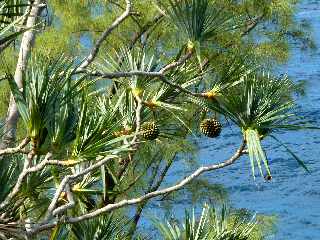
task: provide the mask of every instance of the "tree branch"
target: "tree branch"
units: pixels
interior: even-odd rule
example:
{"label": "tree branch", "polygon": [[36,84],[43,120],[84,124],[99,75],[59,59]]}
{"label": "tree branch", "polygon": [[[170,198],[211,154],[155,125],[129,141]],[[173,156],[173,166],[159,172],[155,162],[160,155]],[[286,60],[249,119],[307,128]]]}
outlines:
{"label": "tree branch", "polygon": [[207,172],[223,168],[228,166],[232,164],[242,155],[242,151],[245,146],[244,141],[239,148],[233,156],[227,160],[221,163],[205,166],[199,168],[190,175],[179,182],[177,184],[170,187],[148,193],[144,195],[137,198],[121,200],[122,201],[112,204],[110,204],[100,209],[94,211],[90,213],[77,217],[72,217],[66,220],[70,223],[74,223],[95,217],[103,213],[111,211],[125,206],[137,204],[142,202],[148,199],[156,197],[165,194],[179,190],[189,183],[194,179],[204,173]]}
{"label": "tree branch", "polygon": [[8,205],[11,201],[18,193],[27,175],[34,172],[41,171],[48,163],[47,164],[48,159],[53,155],[50,153],[48,153],[45,158],[42,162],[32,167],[29,167],[29,160],[30,159],[26,158],[23,170],[19,176],[15,185],[11,192],[7,195],[6,199],[0,204],[0,209],[2,209]]}
{"label": "tree branch", "polygon": [[16,184],[13,189],[7,196],[5,200],[0,204],[0,209],[1,209],[5,208],[18,193],[26,177],[31,173],[32,173],[40,171],[49,165],[68,166],[73,166],[80,163],[81,162],[70,160],[67,161],[51,160],[52,154],[48,153],[43,161],[36,165],[32,167],[31,168],[29,163],[30,159],[26,158],[23,170],[20,174],[16,183]]}
{"label": "tree branch", "polygon": [[131,144],[134,144],[136,142],[138,134],[139,134],[141,125],[141,114],[143,107],[143,103],[142,99],[138,96],[135,96],[137,102],[136,115],[136,131],[134,136],[131,142]]}
{"label": "tree branch", "polygon": [[65,191],[67,195],[68,203],[55,209],[52,214],[54,216],[55,216],[66,211],[66,210],[71,208],[75,206],[75,203],[73,195],[70,189],[70,187],[69,183],[67,183],[65,188],[67,189]]}
{"label": "tree branch", "polygon": [[[148,190],[144,193],[149,193],[158,190],[158,189],[161,185],[174,160],[176,156],[176,153],[172,158],[172,159],[168,161],[165,167],[162,171],[160,175],[158,180],[155,183],[156,177],[154,174],[153,177],[152,175],[151,182],[149,183],[149,187]],[[131,237],[133,236],[135,232],[139,221],[141,217],[142,212],[145,206],[147,205],[148,201],[145,201],[143,202],[137,206],[136,212],[133,218],[133,222],[131,228],[130,226],[129,234],[127,234]],[[156,168],[155,174],[158,172],[158,168]]]}
{"label": "tree branch", "polygon": [[23,150],[26,145],[30,142],[30,139],[29,138],[25,138],[17,147],[12,148],[8,148],[1,150],[0,151],[0,156],[5,155],[13,154],[18,153],[27,153],[27,152]]}
{"label": "tree branch", "polygon": [[122,72],[104,73],[97,71],[92,71],[92,72],[84,70],[77,73],[81,73],[85,72],[92,76],[109,79],[113,79],[120,78],[136,76],[147,76],[151,77],[158,78],[163,82],[171,86],[180,91],[193,96],[200,97],[207,97],[207,93],[198,93],[192,92],[182,87],[181,86],[170,81],[166,78],[165,73],[172,69],[173,69],[180,66],[186,62],[192,56],[192,52],[189,52],[177,61],[169,64],[163,67],[163,68],[156,72],[134,71],[126,72]]}
{"label": "tree branch", "polygon": [[[87,168],[86,168],[78,173],[72,175],[68,175],[64,177],[55,193],[54,197],[51,202],[48,208],[46,220],[50,218],[53,214],[53,213],[56,209],[56,205],[61,194],[65,189],[68,184],[72,183],[72,182],[88,173],[89,173],[104,165],[109,161],[114,158],[118,158],[118,156],[112,155],[107,157],[103,158],[96,163]],[[63,212],[59,209],[59,213]]]}
{"label": "tree branch", "polygon": [[[28,60],[35,37],[35,30],[32,28],[36,25],[37,19],[41,12],[44,6],[41,0],[34,0],[31,10],[27,9],[26,11],[31,13],[28,16],[26,26],[29,30],[24,33],[21,41],[21,45],[18,59],[15,74],[14,79],[19,88],[23,88],[23,75],[26,69]],[[19,115],[17,106],[13,97],[11,93],[11,95],[6,120],[5,130],[5,134],[2,139],[2,144],[1,142],[0,150],[6,148],[11,145],[16,135],[16,131],[17,123]]]}
{"label": "tree branch", "polygon": [[112,23],[110,27],[105,30],[97,41],[92,49],[90,54],[85,59],[75,72],[76,73],[83,70],[90,64],[91,64],[97,55],[99,51],[102,44],[106,39],[112,32],[112,31],[120,25],[130,14],[131,9],[132,5],[131,0],[125,0],[126,2],[126,8],[124,12]]}
{"label": "tree branch", "polygon": [[133,37],[129,46],[130,51],[131,50],[139,39],[153,26],[156,24],[157,24],[162,20],[164,16],[163,14],[159,14],[153,19],[147,23],[141,28],[140,32],[135,33],[134,37]]}
{"label": "tree branch", "polygon": [[263,18],[264,16],[264,14],[263,14],[259,16],[254,18],[255,19],[252,19],[248,22],[245,30],[241,33],[241,37],[242,37],[249,34],[259,23]]}
{"label": "tree branch", "polygon": [[[199,168],[190,175],[185,178],[176,184],[172,186],[165,188],[161,190],[157,190],[136,198],[122,200],[116,203],[106,205],[104,207],[83,215],[81,216],[64,218],[62,223],[75,223],[96,217],[104,213],[108,212],[127,206],[141,203],[149,199],[176,191],[180,190],[194,179],[204,173],[223,168],[233,164],[236,160],[240,158],[245,147],[245,141],[243,141],[240,147],[232,157],[225,161],[218,164],[214,164],[205,166]],[[35,227],[30,231],[30,234],[35,234],[40,232],[54,227],[61,222],[58,220],[49,223],[46,221]],[[60,191],[60,195],[62,191]]]}
{"label": "tree branch", "polygon": [[5,43],[0,44],[0,55],[1,53],[1,52],[5,50],[6,48],[10,46],[11,43],[15,41],[14,37],[13,39],[10,40],[5,42]]}

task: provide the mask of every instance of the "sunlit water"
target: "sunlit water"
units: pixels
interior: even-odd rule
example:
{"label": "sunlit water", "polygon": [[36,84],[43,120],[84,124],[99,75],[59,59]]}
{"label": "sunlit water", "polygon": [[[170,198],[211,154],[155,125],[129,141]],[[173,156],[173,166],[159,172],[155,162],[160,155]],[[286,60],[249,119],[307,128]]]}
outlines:
{"label": "sunlit water", "polygon": [[[312,173],[308,175],[276,142],[269,140],[263,143],[268,154],[273,176],[273,181],[266,183],[262,181],[253,181],[250,171],[249,160],[245,156],[234,165],[223,170],[218,171],[206,175],[210,182],[223,184],[228,191],[233,206],[237,208],[247,208],[261,214],[276,215],[278,219],[277,232],[271,239],[282,240],[295,240],[320,239],[320,131],[308,131],[281,133],[276,136],[287,144],[291,149],[305,161]],[[306,80],[306,96],[298,98],[301,114],[318,126],[320,122],[320,49],[313,51],[301,51],[300,45],[292,43],[291,48],[291,54],[289,62],[278,70],[282,73],[286,73],[297,82]],[[238,146],[240,142],[238,130],[233,127],[225,127],[222,136],[215,140],[205,138],[197,140],[200,149],[199,154],[200,164],[207,164],[222,160],[231,155]],[[300,21],[306,18],[312,25],[316,44],[320,47],[320,1],[305,0],[300,4],[296,17]],[[183,177],[175,166],[171,171],[170,182]],[[173,213],[180,216],[184,213],[181,208],[184,204],[179,203]],[[150,206],[146,211],[147,214],[155,215],[154,207]],[[144,219],[142,228],[146,227]]]}
{"label": "sunlit water", "polygon": [[[301,131],[278,134],[279,138],[290,146],[292,150],[304,159],[312,173],[308,175],[276,142],[268,141],[264,143],[269,157],[273,175],[272,183],[254,182],[249,174],[248,159],[244,158],[239,162],[230,168],[211,174],[215,182],[222,183],[229,191],[232,203],[235,207],[246,208],[265,214],[274,214],[278,216],[278,232],[272,239],[288,239],[292,240],[313,239],[320,239],[320,131]],[[299,98],[300,110],[306,118],[319,125],[320,121],[320,50],[312,51],[301,51],[300,46],[292,44],[290,60],[286,65],[281,67],[280,71],[286,73],[296,81],[306,81],[306,96]],[[233,145],[239,142],[231,130],[227,130],[219,140],[215,142],[205,139],[201,142],[200,159],[204,162],[209,162],[213,159],[220,159],[231,151]],[[300,4],[296,18],[300,20],[307,19],[312,25],[314,32],[314,37],[318,46],[320,46],[320,1],[312,1],[308,0]]]}

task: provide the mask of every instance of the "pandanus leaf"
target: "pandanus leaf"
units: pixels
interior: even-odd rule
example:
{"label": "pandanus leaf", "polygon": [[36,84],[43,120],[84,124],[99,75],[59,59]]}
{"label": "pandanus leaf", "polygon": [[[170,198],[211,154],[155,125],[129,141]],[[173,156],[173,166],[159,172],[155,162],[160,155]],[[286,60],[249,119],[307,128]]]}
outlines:
{"label": "pandanus leaf", "polygon": [[183,32],[187,39],[194,44],[198,42],[199,45],[202,42],[213,38],[219,34],[235,29],[237,25],[236,21],[234,21],[234,17],[222,6],[220,6],[218,1],[202,0],[169,0],[167,4],[160,3],[160,7],[165,10],[166,15],[169,19],[179,30]]}
{"label": "pandanus leaf", "polygon": [[25,8],[29,6],[29,5],[20,0],[14,0],[16,1],[8,0],[2,1],[0,3],[0,53],[6,48],[20,35],[31,28],[24,27],[21,23],[25,17]]}
{"label": "pandanus leaf", "polygon": [[63,57],[54,60],[50,60],[41,56],[34,56],[31,61],[30,65],[25,74],[23,85],[23,89],[19,89],[12,76],[8,77],[10,87],[16,102],[20,114],[26,127],[29,136],[32,138],[35,145],[44,143],[46,137],[48,134],[53,144],[61,146],[69,142],[73,139],[72,135],[72,130],[76,120],[74,108],[73,104],[75,99],[81,88],[81,84],[85,75],[73,80],[72,74],[75,66],[74,61]]}
{"label": "pandanus leaf", "polygon": [[234,240],[238,239],[244,240],[253,239],[251,235],[258,223],[253,219],[246,219],[245,217],[234,219],[226,205],[221,206],[221,208],[211,208],[207,205],[205,205],[202,210],[201,214],[199,218],[195,217],[194,209],[191,215],[187,210],[185,214],[184,224],[182,227],[177,223],[174,224],[169,222],[163,223],[159,220],[153,219],[154,224],[159,230],[162,236],[162,239],[169,240]]}
{"label": "pandanus leaf", "polygon": [[255,165],[257,166],[261,176],[264,176],[264,172],[262,168],[262,164],[264,165],[265,169],[267,172],[267,174],[271,176],[271,174],[268,162],[264,151],[261,145],[261,143],[259,135],[258,130],[254,129],[246,129],[244,133],[246,141],[248,148],[249,156],[252,172],[253,177],[255,178]]}
{"label": "pandanus leaf", "polygon": [[310,173],[310,170],[309,169],[303,160],[295,153],[285,144],[276,137],[272,135],[270,135],[270,137],[277,141],[281,146],[285,148],[288,153],[296,160],[300,167],[301,166],[306,172]]}

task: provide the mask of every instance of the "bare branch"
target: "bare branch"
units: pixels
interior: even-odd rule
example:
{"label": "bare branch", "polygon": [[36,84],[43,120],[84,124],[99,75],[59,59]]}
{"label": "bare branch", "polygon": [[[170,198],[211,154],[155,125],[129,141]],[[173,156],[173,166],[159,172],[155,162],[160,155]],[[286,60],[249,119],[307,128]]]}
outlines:
{"label": "bare branch", "polygon": [[43,161],[35,166],[31,167],[27,167],[29,166],[29,160],[30,159],[26,158],[23,171],[21,173],[18,178],[16,183],[12,191],[8,194],[6,198],[0,205],[0,209],[2,209],[7,206],[10,202],[17,194],[19,192],[22,185],[26,176],[31,173],[40,171],[48,164],[47,162],[50,157],[51,159],[52,154],[50,153],[48,153]]}
{"label": "bare branch", "polygon": [[156,77],[160,79],[163,82],[185,93],[193,96],[202,97],[206,97],[206,93],[198,93],[192,92],[184,88],[179,85],[172,82],[168,80],[164,74],[160,72],[153,72],[135,71],[132,71],[128,72],[122,72],[110,73],[106,73],[94,72],[90,73],[91,75],[103,78],[111,79],[118,78],[136,76],[143,76]]}
{"label": "bare branch", "polygon": [[186,55],[182,56],[179,60],[167,65],[160,70],[159,73],[163,75],[166,72],[170,70],[180,66],[184,64],[188,59],[190,59],[193,54],[192,50],[191,52],[190,50]]}
{"label": "bare branch", "polygon": [[143,107],[143,103],[142,99],[138,96],[135,96],[137,102],[136,115],[136,131],[134,136],[131,142],[131,144],[134,144],[135,143],[140,130],[141,124],[141,114]]}
{"label": "bare branch", "polygon": [[47,165],[55,165],[60,166],[71,167],[82,163],[81,161],[71,160],[62,160],[64,161],[58,160],[47,160]]}
{"label": "bare branch", "polygon": [[81,71],[86,68],[89,64],[91,64],[97,55],[99,51],[102,44],[106,39],[112,32],[112,31],[120,25],[130,14],[131,9],[132,5],[131,0],[125,0],[126,2],[126,8],[124,12],[112,23],[110,27],[105,30],[97,41],[92,49],[90,54],[86,58],[83,62],[78,68],[75,72]]}
{"label": "bare branch", "polygon": [[69,223],[73,223],[92,218],[101,214],[107,212],[126,206],[135,204],[140,203],[148,199],[179,190],[189,183],[194,179],[203,173],[223,168],[232,164],[242,155],[242,151],[245,146],[244,141],[239,148],[233,156],[227,160],[221,163],[205,166],[199,168],[190,175],[171,187],[165,188],[161,190],[151,192],[140,197],[127,200],[126,199],[114,204],[110,204],[102,208],[82,216],[70,218],[67,220]]}
{"label": "bare branch", "polygon": [[30,142],[30,139],[29,138],[25,138],[17,147],[12,148],[8,148],[1,150],[0,151],[0,156],[5,155],[13,154],[18,153],[27,153],[27,152],[23,150],[26,145]]}
{"label": "bare branch", "polygon": [[74,207],[75,203],[73,195],[70,189],[70,185],[68,183],[65,188],[66,188],[66,191],[65,191],[67,195],[68,203],[55,209],[52,214],[54,215],[52,216],[55,216],[61,213],[66,211],[66,210],[71,208]]}
{"label": "bare branch", "polygon": [[[50,218],[53,214],[53,213],[56,209],[55,207],[62,192],[65,191],[66,186],[74,181],[79,178],[91,172],[104,165],[109,161],[112,159],[117,158],[119,157],[115,155],[111,155],[111,156],[106,157],[99,160],[98,162],[83,170],[78,173],[72,175],[68,175],[64,177],[55,193],[54,197],[51,202],[48,208],[48,210],[46,220]],[[62,210],[59,210],[59,212],[62,212]]]}
{"label": "bare branch", "polygon": [[139,32],[135,33],[133,38],[132,38],[131,42],[129,46],[130,51],[131,50],[139,39],[153,26],[157,24],[162,20],[164,15],[163,14],[159,14],[153,19],[144,25]]}
{"label": "bare branch", "polygon": [[111,79],[135,76],[145,76],[156,77],[160,77],[164,76],[164,74],[170,70],[180,66],[184,64],[187,60],[191,58],[193,52],[189,52],[178,60],[178,61],[173,62],[163,67],[163,68],[156,72],[135,71],[126,72],[122,72],[104,73],[97,71],[92,71],[84,70],[84,69],[76,71],[78,73],[87,73],[91,75],[91,76],[95,76],[97,77]]}
{"label": "bare branch", "polygon": [[135,71],[125,72],[101,73],[103,72],[95,71],[90,72],[88,71],[80,71],[82,72],[86,72],[92,76],[100,77],[101,78],[112,79],[128,77],[137,76],[147,76],[151,77],[158,78],[163,82],[171,86],[180,91],[193,96],[200,97],[207,97],[207,93],[198,93],[192,92],[182,87],[181,86],[170,81],[166,78],[165,73],[172,69],[173,69],[180,66],[186,62],[192,55],[192,52],[189,52],[177,61],[167,65],[160,70],[156,72]]}
{"label": "bare branch", "polygon": [[[234,163],[238,159],[240,158],[245,147],[245,141],[243,141],[241,145],[233,156],[227,160],[223,162],[217,164],[213,164],[208,166],[204,166],[199,168],[190,175],[185,178],[176,184],[172,186],[165,188],[161,190],[157,190],[136,198],[130,199],[125,199],[113,204],[109,204],[101,208],[81,216],[65,218],[63,219],[63,223],[75,223],[96,217],[104,213],[108,212],[127,206],[141,203],[149,199],[176,191],[181,189],[197,177],[206,172],[208,172],[226,167]],[[52,228],[61,222],[57,220],[49,223],[46,221],[39,225],[34,227],[30,232],[30,234],[35,234],[48,229]],[[63,189],[66,185],[66,182],[63,187]],[[99,165],[101,167],[101,161]],[[70,176],[66,177],[70,179]],[[62,191],[58,194],[60,195]]]}
{"label": "bare branch", "polygon": [[15,41],[14,37],[13,39],[10,40],[4,43],[1,43],[0,46],[0,53],[8,47],[11,46],[9,45]]}
{"label": "bare branch", "polygon": [[[156,175],[159,169],[160,164],[161,160],[159,163],[156,168],[156,171],[154,171],[155,174],[151,177],[148,190],[144,193],[147,193],[152,192],[158,190],[158,189],[161,185],[175,158],[176,154],[175,154],[167,163],[164,169],[162,170],[158,180],[156,182]],[[148,201],[145,201],[140,204],[137,207],[135,215],[134,214],[132,225],[129,232],[129,235],[132,236],[136,230],[138,223],[141,217],[142,212],[145,206],[147,205]]]}
{"label": "bare branch", "polygon": [[255,29],[255,28],[263,18],[264,16],[264,14],[263,14],[259,16],[254,18],[255,19],[252,19],[247,23],[246,28],[241,34],[242,37],[249,34],[251,31]]}
{"label": "bare branch", "polygon": [[[30,12],[27,19],[26,26],[29,30],[24,33],[21,41],[19,55],[16,68],[14,79],[19,88],[23,88],[23,75],[25,71],[27,66],[27,62],[34,42],[36,33],[33,27],[36,25],[38,17],[40,16],[42,10],[45,5],[43,5],[41,0],[34,0],[31,10],[27,9],[26,13]],[[19,116],[18,109],[14,99],[13,95],[11,94],[6,120],[5,130],[5,134],[2,138],[2,142],[0,148],[4,149],[11,145],[16,135],[16,131],[17,123]]]}

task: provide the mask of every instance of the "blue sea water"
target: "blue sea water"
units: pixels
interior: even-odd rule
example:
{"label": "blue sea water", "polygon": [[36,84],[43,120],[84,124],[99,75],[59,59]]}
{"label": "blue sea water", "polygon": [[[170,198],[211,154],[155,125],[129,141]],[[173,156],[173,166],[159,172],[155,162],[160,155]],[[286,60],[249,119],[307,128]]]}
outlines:
{"label": "blue sea water", "polygon": [[[277,232],[272,238],[278,240],[315,240],[320,239],[320,131],[304,131],[283,133],[276,135],[303,159],[311,170],[310,174],[306,173],[277,143],[271,141],[263,142],[269,157],[273,176],[273,180],[269,183],[253,181],[250,172],[248,159],[244,158],[233,166],[210,175],[214,182],[223,184],[228,190],[233,206],[240,208],[247,208],[262,214],[274,214],[278,217]],[[282,73],[287,73],[295,82],[306,81],[306,95],[298,97],[299,110],[304,117],[319,126],[320,122],[320,48],[313,51],[301,51],[301,45],[292,43],[290,47],[290,58],[287,64],[280,67],[278,71]],[[228,140],[220,139],[215,142],[205,139],[200,141],[200,158],[203,163],[208,163],[215,159],[220,159],[227,155],[233,154],[231,148],[239,143],[235,129],[229,129],[223,133]],[[315,42],[318,47],[320,46],[320,0],[305,0],[300,3],[296,15],[296,19],[301,22],[307,20],[311,25]]]}
{"label": "blue sea water", "polygon": [[[271,166],[273,179],[270,183],[259,180],[253,181],[249,161],[246,156],[231,167],[204,175],[211,183],[221,184],[227,189],[232,205],[237,208],[246,208],[260,214],[273,215],[277,216],[277,232],[269,239],[282,240],[315,240],[320,239],[320,131],[308,130],[304,131],[279,133],[277,137],[287,144],[292,150],[304,160],[311,172],[307,174],[286,151],[274,141],[266,140],[263,144],[268,156]],[[288,74],[295,82],[306,81],[306,95],[298,97],[299,110],[302,116],[319,126],[320,122],[320,48],[313,51],[303,50],[299,44],[293,42],[290,46],[290,58],[287,64],[280,66],[277,71]],[[199,156],[200,165],[209,164],[223,160],[232,155],[240,143],[239,133],[237,129],[229,126],[225,128],[220,138],[214,140],[206,138],[196,139],[199,146]],[[306,21],[310,23],[313,31],[313,36],[318,47],[320,46],[320,0],[303,0],[298,6],[296,16],[297,22]],[[175,166],[170,173],[170,182],[180,179],[183,175]],[[188,207],[183,203],[179,203],[173,208],[175,216],[183,216],[183,207]],[[151,206],[146,210],[147,214],[155,216],[155,209]]]}

